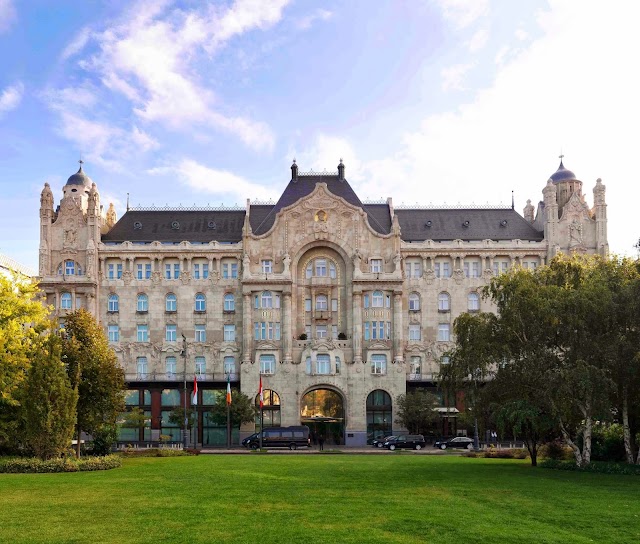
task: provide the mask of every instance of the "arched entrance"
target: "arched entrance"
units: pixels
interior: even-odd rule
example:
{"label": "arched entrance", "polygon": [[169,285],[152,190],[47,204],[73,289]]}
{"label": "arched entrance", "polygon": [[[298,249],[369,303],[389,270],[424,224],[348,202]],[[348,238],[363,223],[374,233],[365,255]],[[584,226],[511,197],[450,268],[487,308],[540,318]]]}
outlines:
{"label": "arched entrance", "polygon": [[[281,408],[279,395],[274,391],[266,388],[263,393],[262,425],[264,428],[273,427],[279,427],[281,424]],[[255,396],[256,416],[256,431],[261,431],[260,399],[259,394]]]}
{"label": "arched entrance", "polygon": [[309,426],[311,433],[311,437],[313,444],[317,443],[318,437],[324,436],[326,445],[339,445],[344,444],[344,403],[342,395],[333,390],[320,388],[310,391],[303,396],[301,403],[301,424]]}
{"label": "arched entrance", "polygon": [[367,429],[367,439],[370,440],[381,437],[392,435],[392,401],[390,396],[386,391],[378,389],[373,391],[368,395],[366,403]]}

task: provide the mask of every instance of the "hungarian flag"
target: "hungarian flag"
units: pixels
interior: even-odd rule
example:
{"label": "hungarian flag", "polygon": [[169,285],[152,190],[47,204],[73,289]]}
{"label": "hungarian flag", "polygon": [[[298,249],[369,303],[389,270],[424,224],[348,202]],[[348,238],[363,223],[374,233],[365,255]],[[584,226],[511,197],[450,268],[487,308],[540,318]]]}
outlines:
{"label": "hungarian flag", "polygon": [[260,409],[264,408],[263,407],[263,392],[262,379],[260,375],[259,388],[259,395]]}
{"label": "hungarian flag", "polygon": [[197,391],[198,393],[197,379],[195,375],[194,376],[193,394],[192,399],[192,405],[197,405]]}
{"label": "hungarian flag", "polygon": [[226,401],[227,405],[231,405],[232,401],[230,383],[230,377],[228,374],[227,381],[227,386]]}

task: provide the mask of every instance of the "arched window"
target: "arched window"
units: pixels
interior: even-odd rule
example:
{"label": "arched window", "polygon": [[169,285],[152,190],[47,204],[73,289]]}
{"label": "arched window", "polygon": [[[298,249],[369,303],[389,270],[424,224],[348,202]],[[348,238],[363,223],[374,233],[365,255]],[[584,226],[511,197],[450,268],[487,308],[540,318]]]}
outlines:
{"label": "arched window", "polygon": [[335,264],[331,261],[329,261],[329,274],[330,278],[335,279],[336,277],[336,268]]}
{"label": "arched window", "polygon": [[479,309],[479,295],[476,293],[470,293],[468,296],[468,310],[471,311],[478,311]]}
{"label": "arched window", "polygon": [[441,292],[438,296],[438,310],[441,311],[450,311],[450,297],[448,293]]}
{"label": "arched window", "polygon": [[147,377],[148,368],[147,357],[137,357],[136,361],[137,369],[138,379],[146,379]]}
{"label": "arched window", "polygon": [[372,295],[372,307],[383,307],[384,299],[382,292],[378,291],[374,291]]}
{"label": "arched window", "polygon": [[176,312],[177,308],[177,298],[175,294],[171,293],[170,293],[166,295],[165,300],[165,311],[168,312]]}
{"label": "arched window", "polygon": [[420,310],[420,298],[418,294],[414,292],[409,295],[409,310],[412,311],[416,311]]}
{"label": "arched window", "polygon": [[263,291],[261,297],[261,307],[264,308],[272,308],[273,302],[272,293],[269,291]]}
{"label": "arched window", "polygon": [[367,426],[367,438],[372,439],[392,435],[392,401],[390,396],[386,391],[380,390],[374,390],[368,396],[366,402]]}
{"label": "arched window", "polygon": [[309,262],[306,268],[305,275],[306,278],[308,279],[312,277],[313,273],[313,262]]}
{"label": "arched window", "polygon": [[231,293],[226,293],[224,297],[224,311],[235,311],[235,298],[233,294]]}
{"label": "arched window", "polygon": [[137,295],[137,311],[140,312],[147,312],[148,310],[148,298],[146,294],[142,293]]}
{"label": "arched window", "polygon": [[198,293],[195,297],[195,311],[198,312],[205,312],[206,310],[206,299],[204,294],[200,293]]}
{"label": "arched window", "polygon": [[71,310],[72,308],[72,297],[71,293],[65,292],[61,294],[60,303],[60,308],[64,310]]}
{"label": "arched window", "polygon": [[112,293],[108,297],[108,311],[111,312],[118,312],[119,310],[119,299],[118,295]]}
{"label": "arched window", "polygon": [[326,311],[328,308],[328,304],[327,297],[324,295],[317,295],[316,298],[316,310],[321,311]]}

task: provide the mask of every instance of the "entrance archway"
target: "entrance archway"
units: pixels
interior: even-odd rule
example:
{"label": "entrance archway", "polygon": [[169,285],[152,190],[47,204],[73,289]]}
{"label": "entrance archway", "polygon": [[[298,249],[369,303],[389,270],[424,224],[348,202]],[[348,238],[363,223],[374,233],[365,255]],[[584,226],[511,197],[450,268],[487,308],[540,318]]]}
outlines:
{"label": "entrance archway", "polygon": [[324,436],[326,445],[339,445],[344,444],[344,401],[341,394],[333,390],[319,388],[308,392],[302,397],[301,406],[301,424],[309,426],[311,433],[311,437],[313,444],[317,443],[318,437]]}
{"label": "entrance archway", "polygon": [[370,440],[390,435],[392,431],[392,401],[390,396],[386,391],[378,389],[373,391],[368,395],[366,403],[367,427],[367,439]]}

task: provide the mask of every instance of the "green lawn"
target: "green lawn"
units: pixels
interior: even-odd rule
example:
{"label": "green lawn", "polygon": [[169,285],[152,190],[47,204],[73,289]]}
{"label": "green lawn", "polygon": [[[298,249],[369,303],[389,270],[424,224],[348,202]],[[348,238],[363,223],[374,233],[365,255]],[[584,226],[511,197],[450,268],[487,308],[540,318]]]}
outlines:
{"label": "green lawn", "polygon": [[0,475],[0,543],[284,543],[367,543],[458,542],[525,543],[640,542],[640,481],[639,477],[576,473],[532,468],[524,461],[399,454],[391,455],[218,455],[193,457],[124,459],[123,468],[104,472],[39,475]]}

